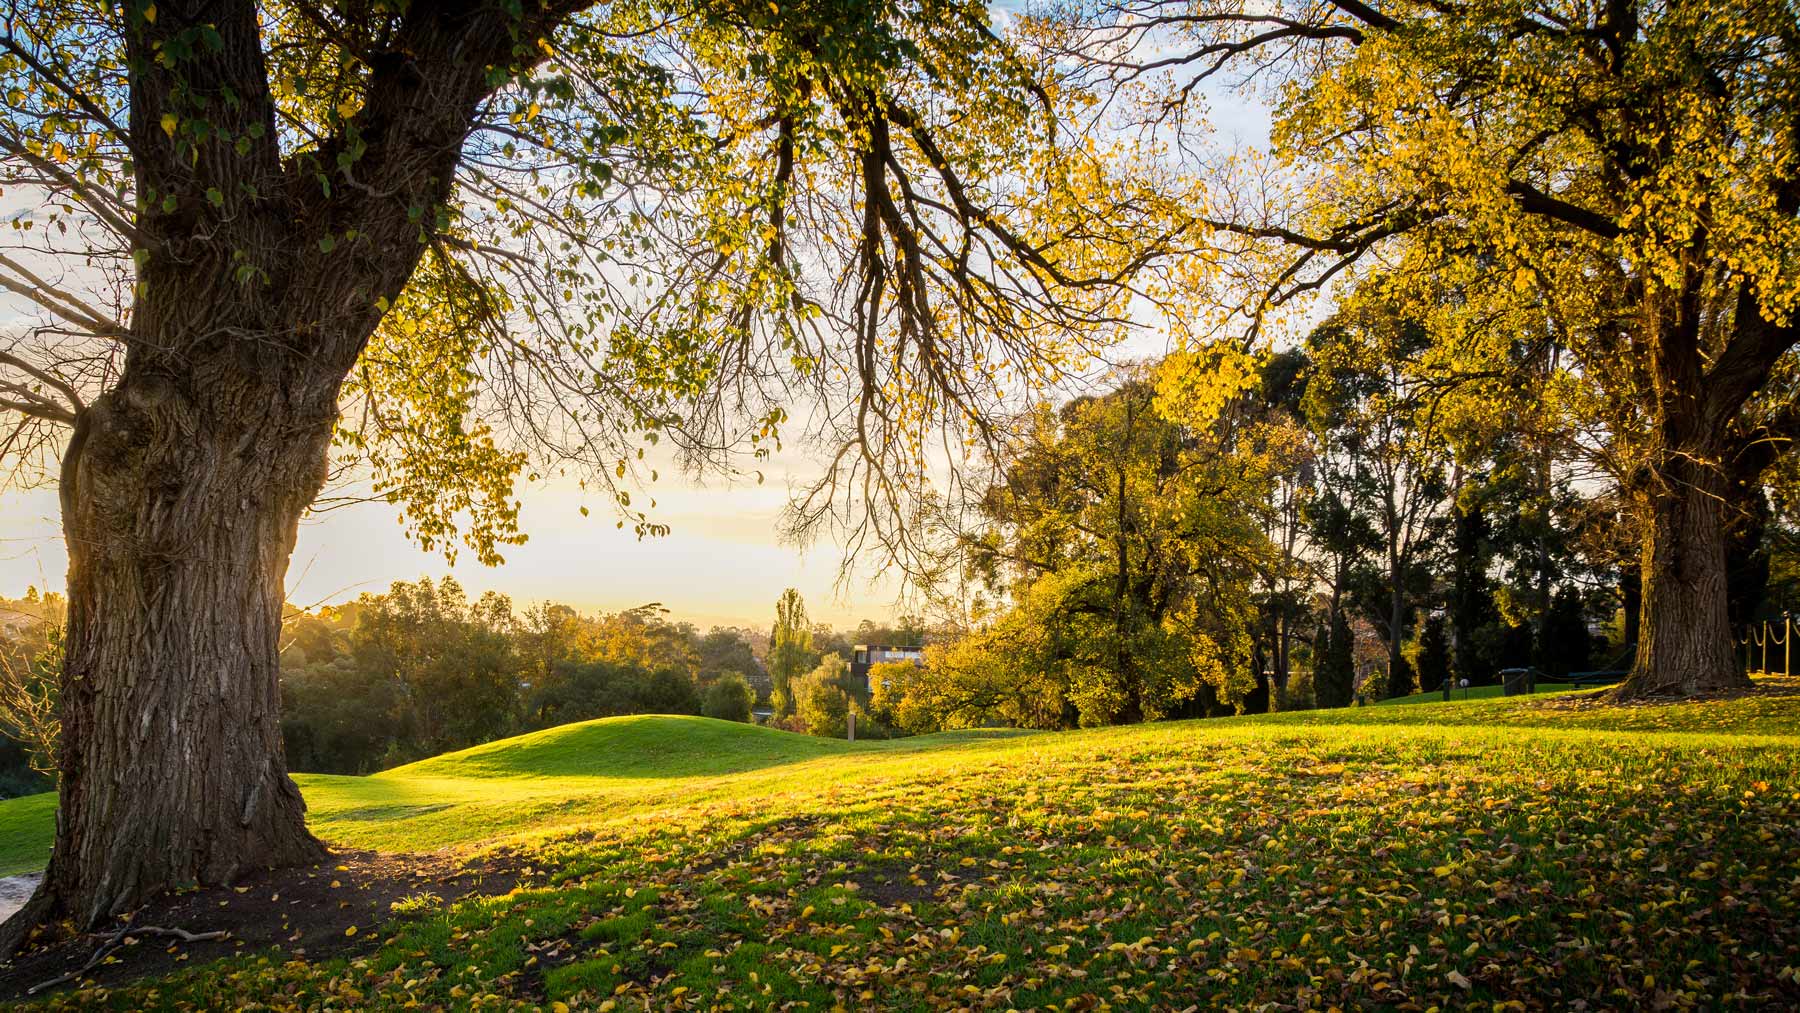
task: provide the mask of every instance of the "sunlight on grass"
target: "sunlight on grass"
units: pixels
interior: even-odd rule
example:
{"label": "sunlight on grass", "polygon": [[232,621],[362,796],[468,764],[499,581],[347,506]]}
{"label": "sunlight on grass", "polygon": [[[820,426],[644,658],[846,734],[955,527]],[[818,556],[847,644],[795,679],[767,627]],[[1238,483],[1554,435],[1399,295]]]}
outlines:
{"label": "sunlight on grass", "polygon": [[55,797],[52,792],[0,802],[0,877],[38,871],[48,860],[54,836]]}
{"label": "sunlight on grass", "polygon": [[[1540,698],[1302,713],[1030,735],[968,732],[856,746],[696,718],[619,718],[551,730],[363,778],[302,776],[316,830],[332,842],[392,850],[506,847],[537,870],[514,894],[429,907],[397,920],[368,955],[317,962],[253,955],[155,983],[159,1000],[204,1006],[278,994],[297,1006],[547,1006],[688,1009],[722,1007],[1044,1008],[1073,995],[1105,995],[1114,1008],[1251,1005],[1489,1008],[1523,992],[1557,1005],[1601,995],[1609,1005],[1709,1005],[1749,981],[1765,996],[1799,1001],[1800,881],[1788,852],[1800,833],[1800,695],[1618,709]],[[36,834],[29,850],[5,836],[5,860],[24,868],[48,843],[48,797],[0,803],[0,827]],[[143,1006],[143,988],[58,999],[67,1008]]]}

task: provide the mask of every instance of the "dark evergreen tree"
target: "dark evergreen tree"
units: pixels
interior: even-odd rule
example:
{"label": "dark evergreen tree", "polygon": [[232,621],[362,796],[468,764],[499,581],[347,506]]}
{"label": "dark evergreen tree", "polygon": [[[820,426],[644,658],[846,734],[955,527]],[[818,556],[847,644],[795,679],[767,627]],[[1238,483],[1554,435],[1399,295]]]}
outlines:
{"label": "dark evergreen tree", "polygon": [[1642,589],[1641,570],[1628,567],[1620,570],[1619,593],[1624,618],[1623,647],[1635,652],[1636,645],[1639,639],[1642,610]]}
{"label": "dark evergreen tree", "polygon": [[1448,679],[1452,678],[1452,666],[1445,619],[1441,616],[1434,615],[1426,621],[1422,629],[1417,674],[1420,692],[1430,692],[1440,690]]}
{"label": "dark evergreen tree", "polygon": [[[1483,635],[1498,621],[1488,569],[1491,553],[1488,522],[1481,503],[1474,501],[1459,507],[1453,515],[1453,584],[1449,612],[1449,635],[1453,643],[1452,673],[1457,680],[1467,679],[1470,685],[1490,685],[1497,682],[1495,661],[1483,647],[1492,637]],[[1432,688],[1429,680],[1425,680],[1426,689]]]}
{"label": "dark evergreen tree", "polygon": [[1770,504],[1764,490],[1758,487],[1741,491],[1726,525],[1726,580],[1727,610],[1733,628],[1741,631],[1751,623],[1772,617],[1762,609],[1768,590],[1771,562],[1765,536],[1771,516]]}
{"label": "dark evergreen tree", "polygon": [[1412,672],[1401,653],[1420,599],[1430,593],[1433,582],[1431,563],[1448,525],[1447,453],[1431,397],[1404,363],[1428,344],[1428,333],[1419,321],[1378,303],[1338,315],[1309,334],[1306,347],[1313,366],[1304,401],[1307,419],[1320,446],[1319,472],[1327,503],[1314,519],[1315,532],[1332,522],[1332,506],[1345,512],[1348,523],[1337,522],[1341,535],[1360,534],[1362,543],[1320,538],[1320,545],[1335,556],[1349,549],[1360,549],[1348,568],[1335,566],[1334,601],[1348,585],[1356,611],[1370,622],[1387,647],[1388,695],[1412,683]]}
{"label": "dark evergreen tree", "polygon": [[1540,667],[1549,675],[1561,677],[1575,671],[1591,670],[1592,636],[1587,626],[1585,605],[1578,590],[1566,584],[1555,593],[1543,628],[1538,654],[1541,659]]}
{"label": "dark evergreen tree", "polygon": [[1416,683],[1414,667],[1403,655],[1391,656],[1385,698],[1390,699],[1407,696],[1415,693]]}
{"label": "dark evergreen tree", "polygon": [[1265,622],[1264,627],[1253,647],[1251,661],[1253,687],[1245,696],[1241,704],[1243,714],[1257,714],[1270,712],[1273,698],[1270,675],[1270,657],[1264,646],[1262,636],[1268,632],[1267,627],[1272,624]]}
{"label": "dark evergreen tree", "polygon": [[1333,613],[1324,652],[1316,667],[1314,675],[1315,698],[1319,708],[1347,707],[1352,699],[1354,676],[1354,638],[1345,613],[1341,608]]}
{"label": "dark evergreen tree", "polygon": [[1532,663],[1535,653],[1535,638],[1530,624],[1502,625],[1497,631],[1494,656],[1499,668],[1529,667]]}

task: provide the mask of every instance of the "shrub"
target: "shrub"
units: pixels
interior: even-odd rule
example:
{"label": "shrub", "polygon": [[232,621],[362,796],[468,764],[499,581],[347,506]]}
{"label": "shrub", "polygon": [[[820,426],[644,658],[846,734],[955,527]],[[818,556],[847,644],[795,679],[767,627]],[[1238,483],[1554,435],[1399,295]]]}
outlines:
{"label": "shrub", "polygon": [[746,678],[738,672],[727,672],[713,683],[706,691],[702,704],[702,713],[707,717],[740,722],[751,722],[754,694]]}
{"label": "shrub", "polygon": [[532,725],[538,728],[594,718],[643,713],[682,714],[701,714],[701,699],[691,679],[684,672],[667,668],[647,671],[635,665],[606,661],[559,665],[551,678],[534,693],[528,707]]}
{"label": "shrub", "polygon": [[1322,708],[1347,707],[1353,698],[1353,682],[1355,674],[1354,652],[1354,635],[1347,621],[1344,611],[1340,609],[1333,612],[1328,630],[1324,635],[1325,649],[1317,660],[1313,673],[1313,687],[1316,705]]}
{"label": "shrub", "polygon": [[1445,622],[1441,616],[1432,616],[1425,624],[1422,632],[1417,665],[1417,673],[1420,692],[1440,691],[1447,680],[1451,679],[1451,657]]}
{"label": "shrub", "polygon": [[809,734],[827,737],[845,737],[847,730],[847,717],[849,705],[848,668],[841,656],[833,654],[825,657],[817,667],[794,682],[792,687],[796,717]]}
{"label": "shrub", "polygon": [[869,670],[870,695],[869,708],[871,716],[885,727],[903,734],[922,734],[940,730],[938,715],[932,710],[925,691],[928,674],[922,666],[907,662],[887,662],[874,665]]}

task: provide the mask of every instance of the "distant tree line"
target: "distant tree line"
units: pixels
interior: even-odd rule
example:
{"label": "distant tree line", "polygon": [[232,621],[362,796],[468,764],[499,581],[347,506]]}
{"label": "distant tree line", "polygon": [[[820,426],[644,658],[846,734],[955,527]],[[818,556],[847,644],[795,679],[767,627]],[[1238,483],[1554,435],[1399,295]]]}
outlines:
{"label": "distant tree line", "polygon": [[[499,738],[570,722],[637,713],[690,714],[736,721],[764,720],[789,730],[842,737],[852,708],[859,712],[859,737],[881,737],[897,731],[869,711],[869,693],[848,678],[854,643],[921,645],[928,635],[915,617],[884,625],[866,620],[849,632],[810,622],[797,590],[784,594],[774,631],[717,626],[704,632],[653,604],[614,613],[585,613],[546,601],[518,610],[507,596],[489,592],[472,599],[454,578],[426,578],[338,605],[289,612],[281,640],[282,731],[289,763],[295,770],[358,775]],[[31,588],[22,599],[0,599],[0,799],[43,791],[54,786],[58,729],[57,689],[66,601]]]}
{"label": "distant tree line", "polygon": [[[669,620],[663,606],[653,604],[614,613],[584,614],[568,606],[545,602],[518,611],[506,596],[490,592],[472,600],[453,578],[396,583],[385,594],[367,594],[350,603],[292,615],[284,627],[282,655],[283,729],[290,764],[303,771],[363,773],[515,734],[581,720],[637,713],[687,714],[750,722],[757,710],[774,711],[783,687],[770,678],[778,652],[762,631],[719,626],[703,633],[690,623]],[[887,629],[867,622],[851,635],[810,624],[805,631],[807,647],[789,660],[803,674],[828,659],[842,667],[851,655],[851,636],[882,636]]]}
{"label": "distant tree line", "polygon": [[950,635],[948,630],[931,627],[918,615],[903,615],[890,625],[864,620],[848,638],[827,626],[810,623],[804,602],[797,589],[789,588],[777,599],[775,620],[769,637],[770,723],[788,730],[829,737],[846,737],[854,713],[859,738],[885,738],[902,732],[889,715],[872,711],[873,671],[867,679],[857,677],[851,666],[857,644],[866,647],[919,647]]}
{"label": "distant tree line", "polygon": [[764,681],[753,638],[744,631],[721,628],[702,633],[689,624],[669,622],[661,606],[649,605],[612,614],[584,615],[565,605],[543,602],[517,613],[508,597],[490,592],[472,600],[454,578],[395,583],[385,594],[365,594],[353,602],[292,615],[284,626],[282,654],[283,732],[290,764],[304,771],[363,773],[506,736],[578,720],[633,713],[702,714],[740,721],[751,720],[752,682]]}

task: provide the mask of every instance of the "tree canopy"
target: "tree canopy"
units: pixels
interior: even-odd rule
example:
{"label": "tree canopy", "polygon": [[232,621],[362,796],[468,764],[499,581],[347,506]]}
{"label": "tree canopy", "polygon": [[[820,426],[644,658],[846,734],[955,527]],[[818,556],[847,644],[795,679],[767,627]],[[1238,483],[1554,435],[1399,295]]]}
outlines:
{"label": "tree canopy", "polygon": [[[521,480],[568,471],[593,484],[640,534],[662,530],[635,491],[654,480],[665,441],[681,463],[749,470],[796,427],[836,453],[799,524],[855,523],[883,512],[881,532],[900,539],[893,518],[918,507],[925,453],[947,430],[972,438],[1017,391],[1058,378],[1116,335],[1123,280],[1141,259],[1142,191],[1085,148],[1059,139],[1046,76],[999,43],[979,3],[739,5],[565,2],[508,15],[506,5],[235,4],[236,15],[179,4],[44,4],[41,19],[14,21],[0,63],[5,187],[41,206],[14,224],[3,284],[34,308],[38,325],[7,337],[3,406],[17,413],[6,459],[29,476],[122,368],[158,271],[217,267],[224,297],[269,304],[391,258],[385,281],[347,287],[343,323],[373,335],[325,350],[344,374],[333,466],[402,508],[410,536],[453,555],[460,544],[490,562],[518,539],[516,491]],[[433,128],[453,144],[434,166],[408,160],[403,148]],[[299,349],[325,342],[333,323],[316,319],[287,340]],[[457,35],[482,36],[486,51],[432,54]],[[433,58],[456,80],[424,101]],[[388,217],[380,232],[357,219],[379,210]]]}
{"label": "tree canopy", "polygon": [[[1794,259],[1800,236],[1800,55],[1791,5],[1773,0],[1729,4],[1544,4],[1507,0],[1436,3],[1293,2],[1249,11],[1236,4],[1114,0],[1050,12],[1039,38],[1046,52],[1080,67],[1079,80],[1130,99],[1119,104],[1135,122],[1186,137],[1203,123],[1204,83],[1235,84],[1274,103],[1269,146],[1196,181],[1191,219],[1236,266],[1212,275],[1217,311],[1196,320],[1211,357],[1266,341],[1316,292],[1401,302],[1427,330],[1431,351],[1414,365],[1434,382],[1488,391],[1532,379],[1561,430],[1629,491],[1644,538],[1644,626],[1630,692],[1654,694],[1739,684],[1724,601],[1723,536],[1733,487],[1760,472],[1793,437],[1792,348],[1800,339]],[[1181,395],[1212,405],[1251,376],[1241,368],[1190,372]],[[1489,412],[1516,401],[1488,396]]]}

